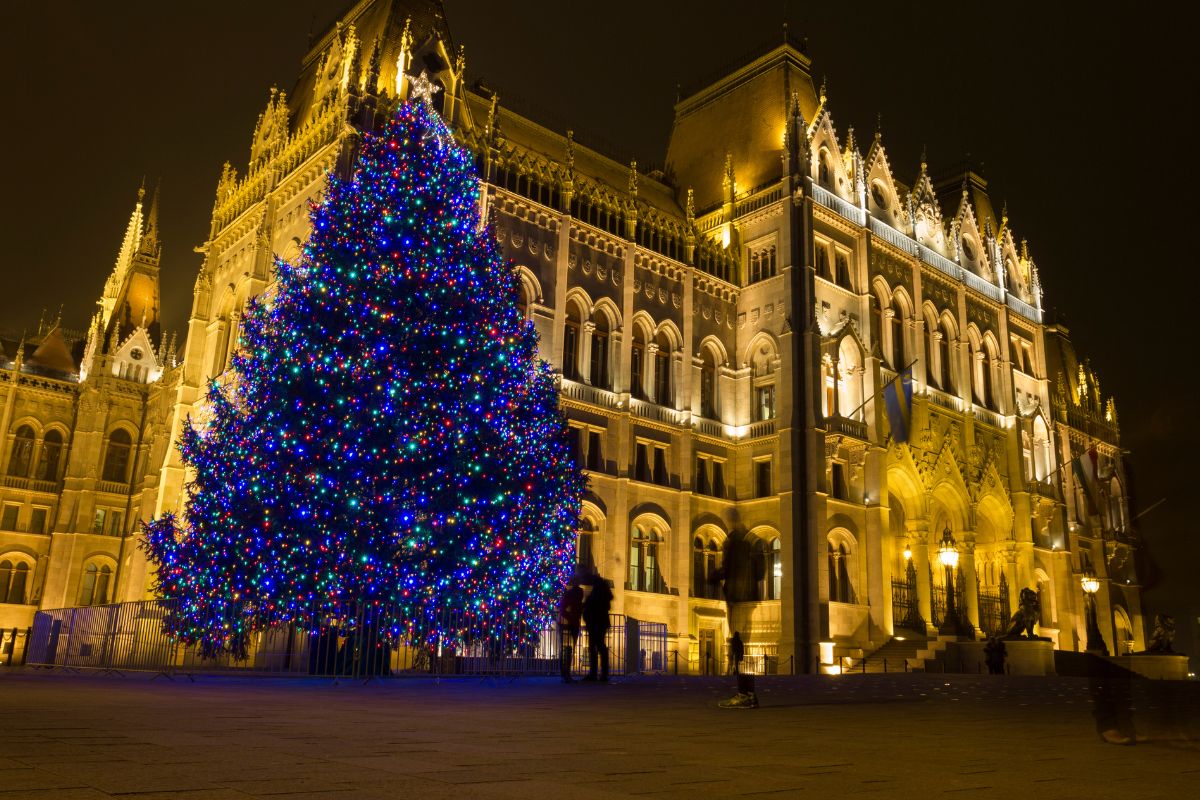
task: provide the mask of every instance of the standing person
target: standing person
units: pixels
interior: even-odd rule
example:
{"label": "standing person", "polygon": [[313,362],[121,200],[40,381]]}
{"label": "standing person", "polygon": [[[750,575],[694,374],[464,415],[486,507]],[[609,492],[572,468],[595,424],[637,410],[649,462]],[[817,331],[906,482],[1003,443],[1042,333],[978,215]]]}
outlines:
{"label": "standing person", "polygon": [[606,639],[609,628],[609,617],[613,594],[607,580],[596,574],[590,591],[583,605],[583,616],[588,634],[589,662],[589,671],[584,681],[597,681],[597,666],[599,665],[599,682],[607,682],[609,673],[609,653]]}
{"label": "standing person", "polygon": [[563,684],[575,682],[571,675],[571,670],[581,627],[581,616],[583,612],[583,590],[578,580],[573,578],[562,596],[559,607],[560,661],[560,671]]}
{"label": "standing person", "polygon": [[729,655],[732,674],[739,676],[741,663],[744,658],[744,643],[740,636],[740,632],[734,631],[733,635],[729,643]]}
{"label": "standing person", "polygon": [[[760,577],[756,572],[762,565],[756,564],[749,551],[749,544],[743,535],[732,533],[726,542],[723,562],[720,574],[727,609],[733,610],[735,603],[748,599],[752,596],[751,588]],[[744,646],[739,633],[735,633],[730,643],[731,659],[736,656],[736,693],[732,698],[719,702],[719,708],[758,708],[754,674],[743,673],[740,666],[744,653]]]}

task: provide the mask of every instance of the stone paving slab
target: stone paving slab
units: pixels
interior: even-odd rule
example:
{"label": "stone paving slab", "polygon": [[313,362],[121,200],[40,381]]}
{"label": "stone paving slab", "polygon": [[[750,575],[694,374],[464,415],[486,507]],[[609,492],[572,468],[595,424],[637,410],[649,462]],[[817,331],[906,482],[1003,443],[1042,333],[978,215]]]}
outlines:
{"label": "stone paving slab", "polygon": [[232,798],[509,798],[767,798],[809,796],[1020,798],[1191,797],[1200,781],[1200,684],[1137,682],[1135,723],[1150,738],[1135,747],[1107,746],[1096,735],[1086,679],[903,674],[760,678],[761,709],[720,710],[715,703],[732,692],[729,679],[638,677],[606,685],[564,685],[545,679],[494,681],[404,679],[363,684],[303,679],[200,678],[195,682],[152,680],[147,676],[104,677],[25,671],[0,672],[0,800],[7,798]]}

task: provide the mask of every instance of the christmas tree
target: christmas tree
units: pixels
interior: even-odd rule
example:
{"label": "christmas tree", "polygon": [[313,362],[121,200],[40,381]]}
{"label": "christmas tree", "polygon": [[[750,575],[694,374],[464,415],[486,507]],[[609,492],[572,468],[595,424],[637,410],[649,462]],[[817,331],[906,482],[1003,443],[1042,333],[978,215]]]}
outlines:
{"label": "christmas tree", "polygon": [[352,178],[330,178],[325,198],[311,210],[312,233],[296,263],[278,262],[274,288],[249,305],[231,380],[210,386],[205,420],[189,421],[178,446],[194,477],[188,487],[184,521],[167,514],[145,526],[144,546],[157,567],[158,592],[178,609],[167,619],[168,632],[211,653],[243,650],[252,631],[318,617],[349,601],[366,603],[392,636],[427,642],[442,636],[472,638],[517,622],[530,627],[551,623],[555,594],[570,572],[583,480],[572,454],[552,372],[537,354],[537,334],[518,311],[516,271],[502,260],[479,216],[479,184],[469,153],[460,147],[426,99],[402,104],[379,133],[364,135]]}

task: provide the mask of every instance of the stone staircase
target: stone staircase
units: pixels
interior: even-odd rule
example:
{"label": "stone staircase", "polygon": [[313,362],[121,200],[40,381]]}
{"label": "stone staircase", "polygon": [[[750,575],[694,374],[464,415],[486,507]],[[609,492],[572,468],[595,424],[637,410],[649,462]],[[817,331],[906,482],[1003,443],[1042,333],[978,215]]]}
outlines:
{"label": "stone staircase", "polygon": [[936,646],[938,642],[930,642],[924,638],[893,638],[869,654],[866,658],[865,671],[860,663],[855,671],[870,673],[917,671],[923,669],[924,661],[921,654],[932,644]]}

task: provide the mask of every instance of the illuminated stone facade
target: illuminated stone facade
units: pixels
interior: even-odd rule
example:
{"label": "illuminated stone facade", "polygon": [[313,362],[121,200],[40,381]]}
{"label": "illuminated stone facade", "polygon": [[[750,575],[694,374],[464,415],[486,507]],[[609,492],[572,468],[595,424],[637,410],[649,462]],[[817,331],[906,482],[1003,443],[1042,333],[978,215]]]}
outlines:
{"label": "illuminated stone facade", "polygon": [[[1059,326],[1045,320],[1037,269],[1004,213],[997,217],[980,177],[967,171],[934,181],[923,163],[909,185],[896,178],[879,135],[863,151],[850,131],[839,139],[826,93],[813,87],[808,56],[785,43],[678,102],[665,171],[642,172],[507,108],[500,97],[465,84],[463,51],[454,48],[436,3],[363,1],[314,45],[291,95],[273,91],[254,131],[248,167],[222,170],[180,368],[155,385],[172,394],[171,436],[197,407],[207,380],[226,371],[246,301],[269,285],[273,257],[297,255],[327,171],[347,171],[359,136],[408,91],[406,75],[426,71],[442,87],[434,102],[476,159],[487,186],[483,202],[501,250],[521,271],[523,309],[541,334],[542,353],[562,374],[563,401],[591,481],[580,532],[580,560],[616,582],[616,611],[669,625],[680,670],[721,669],[726,637],[739,629],[756,664],[785,670],[813,664],[821,641],[839,655],[869,654],[899,634],[932,634],[945,578],[935,552],[947,527],[958,542],[960,602],[978,635],[1003,625],[1022,587],[1037,588],[1043,600],[1042,632],[1063,649],[1083,649],[1085,614],[1079,576],[1090,567],[1100,576],[1100,626],[1107,640],[1141,649],[1144,635],[1115,411]],[[894,442],[879,391],[910,363],[915,391],[910,441]],[[185,475],[177,453],[169,451],[159,480],[140,484],[157,495],[141,513],[178,509]],[[1102,481],[1088,510],[1070,460],[1094,447]],[[739,554],[733,577],[739,600],[728,608],[715,583],[727,551]],[[137,554],[119,589],[123,598],[141,597],[146,567]]]}
{"label": "illuminated stone facade", "polygon": [[11,629],[30,626],[35,609],[106,603],[120,597],[117,586],[145,586],[144,564],[134,559],[136,522],[154,512],[160,470],[169,442],[175,360],[174,345],[162,334],[159,316],[157,204],[152,204],[146,219],[140,192],[112,273],[105,284],[96,313],[86,333],[75,333],[56,323],[41,326],[36,336],[0,340],[0,521],[0,628],[5,629],[5,646],[11,646]]}

